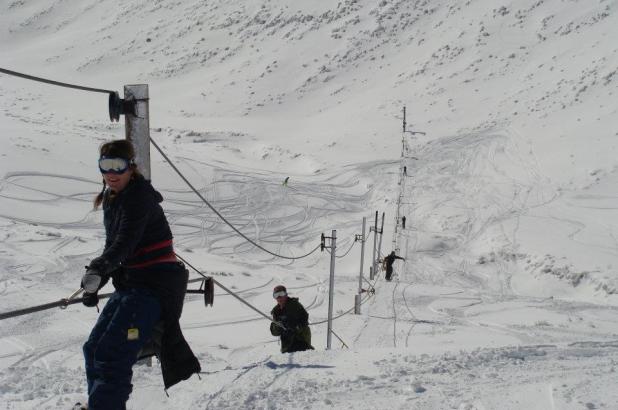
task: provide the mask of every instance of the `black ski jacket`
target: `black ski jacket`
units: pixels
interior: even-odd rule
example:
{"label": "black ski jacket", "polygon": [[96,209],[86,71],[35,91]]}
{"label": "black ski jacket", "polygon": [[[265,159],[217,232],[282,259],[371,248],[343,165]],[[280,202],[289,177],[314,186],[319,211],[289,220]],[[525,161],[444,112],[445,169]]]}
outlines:
{"label": "black ski jacket", "polygon": [[162,197],[143,176],[137,176],[119,194],[112,196],[109,189],[105,192],[103,204],[106,245],[102,256],[113,269],[111,274],[115,289],[144,288],[152,290],[157,296],[161,306],[163,323],[159,340],[155,343],[153,353],[157,355],[161,363],[164,382],[166,389],[200,371],[200,365],[183,336],[179,323],[188,281],[188,272],[181,263],[176,263],[172,245],[172,235],[169,225],[161,207]]}
{"label": "black ski jacket", "polygon": [[392,253],[384,257],[384,261],[387,267],[392,267],[393,264],[396,259],[405,260],[405,259]]}
{"label": "black ski jacket", "polygon": [[278,304],[273,308],[271,313],[274,320],[281,323],[285,328],[284,330],[276,324],[271,322],[270,331],[273,336],[280,336],[281,340],[281,352],[284,353],[314,349],[311,345],[311,333],[308,324],[308,314],[297,298],[288,297],[283,309]]}

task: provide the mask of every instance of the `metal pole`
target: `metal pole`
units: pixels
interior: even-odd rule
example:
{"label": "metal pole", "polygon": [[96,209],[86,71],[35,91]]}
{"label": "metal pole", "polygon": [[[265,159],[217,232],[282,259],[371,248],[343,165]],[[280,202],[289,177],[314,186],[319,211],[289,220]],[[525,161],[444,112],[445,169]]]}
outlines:
{"label": "metal pole", "polygon": [[136,85],[124,85],[124,97],[125,101],[134,101],[135,113],[125,113],[125,119],[126,139],[132,142],[136,151],[136,161],[139,171],[147,180],[151,180],[150,153],[149,109],[149,96],[147,84],[140,84]]}
{"label": "metal pole", "polygon": [[[406,108],[404,105],[403,110],[403,123],[402,142],[402,148],[401,155],[402,159],[404,158],[405,154],[405,142],[406,122]],[[401,173],[401,165],[400,167],[400,175]],[[400,182],[401,184],[401,179]]]}
{"label": "metal pole", "polygon": [[372,263],[372,269],[370,273],[370,280],[373,280],[376,273],[376,249],[377,233],[378,215],[378,211],[376,211],[375,217],[374,230],[373,228],[374,234],[373,248]]}
{"label": "metal pole", "polygon": [[330,249],[331,251],[330,272],[329,291],[328,319],[327,332],[327,351],[331,348],[332,319],[333,313],[334,286],[334,278],[336,251],[336,230],[332,230],[331,245]]}
{"label": "metal pole", "polygon": [[403,196],[400,192],[397,203],[397,214],[395,220],[395,230],[393,236],[393,242],[392,247],[397,253],[399,248],[398,245],[398,230],[400,219],[401,221],[400,215],[400,211],[401,203]]}
{"label": "metal pole", "polygon": [[381,226],[380,232],[379,230],[380,236],[378,250],[378,259],[380,258],[381,252],[382,239],[383,235],[383,231],[385,216],[385,212],[383,212]]}
{"label": "metal pole", "polygon": [[363,217],[362,233],[361,246],[360,272],[359,279],[359,294],[362,293],[363,272],[364,262],[365,237],[366,227],[366,217]]}
{"label": "metal pole", "polygon": [[358,293],[355,298],[355,314],[360,314],[360,304],[362,292],[363,278],[363,271],[364,255],[365,241],[366,221],[366,217],[363,217],[362,233],[361,242],[361,254],[360,265],[359,282],[359,286]]}

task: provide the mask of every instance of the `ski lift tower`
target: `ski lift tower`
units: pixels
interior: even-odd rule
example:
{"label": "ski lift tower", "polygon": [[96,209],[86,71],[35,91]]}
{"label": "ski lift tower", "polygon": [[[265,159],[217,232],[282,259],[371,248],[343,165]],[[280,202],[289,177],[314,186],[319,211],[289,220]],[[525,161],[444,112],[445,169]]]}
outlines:
{"label": "ski lift tower", "polygon": [[399,175],[399,179],[400,193],[398,197],[397,204],[397,208],[395,218],[395,228],[393,238],[393,244],[392,248],[398,252],[399,252],[399,248],[397,246],[397,239],[398,225],[400,218],[400,210],[401,202],[403,195],[403,191],[405,187],[404,181],[404,176],[402,171],[402,167],[405,166],[407,170],[407,165],[403,165],[405,164],[406,154],[408,151],[406,144],[406,133],[410,134],[413,138],[414,135],[426,135],[426,133],[421,131],[413,131],[407,129],[406,106],[404,106],[403,109],[402,137],[401,163]]}

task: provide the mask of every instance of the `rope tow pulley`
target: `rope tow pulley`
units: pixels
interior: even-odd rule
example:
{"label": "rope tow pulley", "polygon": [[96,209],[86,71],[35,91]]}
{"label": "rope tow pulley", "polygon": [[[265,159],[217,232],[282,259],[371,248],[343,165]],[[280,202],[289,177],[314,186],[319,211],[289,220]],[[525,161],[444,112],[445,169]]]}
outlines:
{"label": "rope tow pulley", "polygon": [[128,114],[135,115],[135,100],[126,100],[120,98],[118,92],[114,91],[109,93],[109,103],[108,101],[110,121],[113,122],[118,122],[121,114]]}
{"label": "rope tow pulley", "polygon": [[214,301],[214,281],[212,277],[210,277],[206,279],[205,284],[205,291],[207,291],[204,295],[205,304],[206,306],[210,305],[212,308]]}
{"label": "rope tow pulley", "polygon": [[121,113],[122,107],[121,100],[119,96],[118,92],[109,93],[109,114],[111,122],[118,122]]}
{"label": "rope tow pulley", "polygon": [[213,306],[214,298],[214,281],[212,277],[205,277],[200,286],[199,289],[187,289],[186,294],[203,294],[204,299],[204,303],[206,307]]}
{"label": "rope tow pulley", "polygon": [[206,277],[202,283],[204,288],[204,302],[206,307],[209,306],[213,307],[214,297],[214,282],[212,277]]}

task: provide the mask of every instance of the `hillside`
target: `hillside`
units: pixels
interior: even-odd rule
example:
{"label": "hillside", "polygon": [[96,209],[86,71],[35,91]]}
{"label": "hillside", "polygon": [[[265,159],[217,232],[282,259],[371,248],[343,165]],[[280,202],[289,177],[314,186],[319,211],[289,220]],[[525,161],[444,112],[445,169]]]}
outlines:
{"label": "hillside", "polygon": [[[264,408],[572,409],[618,407],[618,397],[613,390],[618,359],[618,196],[617,123],[618,63],[618,0],[427,1],[347,0],[338,2],[258,1],[119,1],[11,0],[0,4],[0,67],[59,81],[123,92],[124,84],[149,84],[151,135],[207,199],[243,233],[280,255],[303,255],[319,244],[320,234],[337,230],[339,257],[336,265],[335,330],[350,349],[325,350],[330,255],[321,251],[296,262],[267,255],[233,233],[174,173],[153,149],[153,184],[165,197],[164,207],[180,254],[267,313],[272,306],[271,287],[284,282],[310,311],[315,351],[282,356],[265,320],[219,290],[213,307],[205,310],[199,296],[187,296],[182,327],[203,366],[202,380],[192,379],[163,393],[159,367],[137,367],[129,409]],[[0,288],[2,312],[60,299],[75,291],[85,264],[100,253],[104,243],[101,212],[92,211],[91,200],[101,187],[96,163],[98,145],[105,140],[124,137],[124,123],[109,123],[106,95],[56,87],[0,74],[0,127],[3,137],[0,166]],[[81,346],[97,316],[96,310],[76,306],[0,321],[0,409],[62,408],[84,398],[85,386]],[[379,274],[374,295],[366,299],[360,315],[347,314],[358,288],[360,245],[353,242],[365,216],[371,224],[376,210],[386,214],[382,253],[395,250],[407,259],[395,265],[396,281],[387,284]],[[366,242],[364,270],[366,276],[373,244],[373,235]],[[425,134],[402,133],[402,107],[407,109],[407,129]],[[407,217],[406,230],[397,225],[396,215]]]}

